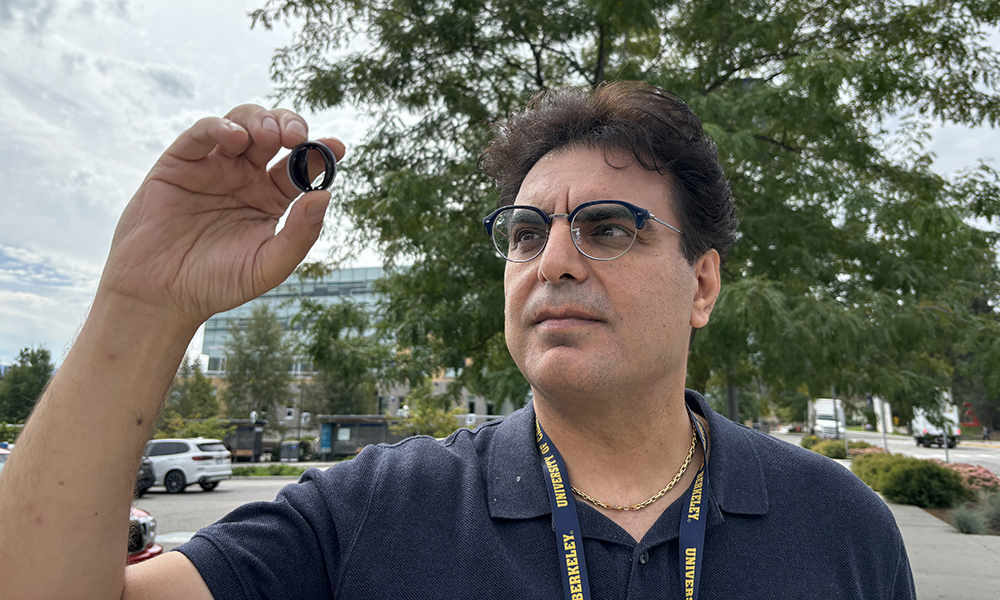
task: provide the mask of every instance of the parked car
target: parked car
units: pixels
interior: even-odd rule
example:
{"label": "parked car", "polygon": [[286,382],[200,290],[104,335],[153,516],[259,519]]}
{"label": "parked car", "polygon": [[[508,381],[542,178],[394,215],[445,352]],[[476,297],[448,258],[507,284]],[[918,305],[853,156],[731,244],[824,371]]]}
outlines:
{"label": "parked car", "polygon": [[217,487],[220,481],[232,478],[231,455],[219,439],[195,438],[193,439],[160,439],[148,441],[144,454],[152,463],[154,478],[153,486],[165,486],[168,493],[179,493],[184,491],[187,486],[197,484],[205,491],[212,491]]}
{"label": "parked car", "polygon": [[127,564],[133,564],[157,556],[163,552],[163,547],[156,543],[156,519],[144,510],[132,507],[130,517]]}
{"label": "parked car", "polygon": [[134,496],[138,498],[142,497],[154,484],[155,480],[154,469],[152,460],[144,456],[141,461],[139,468],[134,492]]}
{"label": "parked car", "polygon": [[0,472],[2,472],[3,467],[8,458],[11,453],[8,449],[4,448],[0,448]]}

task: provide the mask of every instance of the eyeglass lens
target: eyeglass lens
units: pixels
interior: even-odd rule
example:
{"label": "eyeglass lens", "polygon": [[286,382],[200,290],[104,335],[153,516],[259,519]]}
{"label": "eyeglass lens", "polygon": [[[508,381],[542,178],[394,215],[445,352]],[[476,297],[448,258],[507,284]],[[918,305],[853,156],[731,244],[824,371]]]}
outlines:
{"label": "eyeglass lens", "polygon": [[[597,260],[610,260],[619,257],[629,250],[636,236],[636,216],[627,208],[619,204],[599,203],[587,207],[577,213],[570,224],[572,241],[582,254]],[[511,206],[497,216],[493,226],[493,240],[498,251],[507,259],[516,262],[525,262],[538,256],[544,247],[549,233],[549,227],[542,215],[533,210]]]}

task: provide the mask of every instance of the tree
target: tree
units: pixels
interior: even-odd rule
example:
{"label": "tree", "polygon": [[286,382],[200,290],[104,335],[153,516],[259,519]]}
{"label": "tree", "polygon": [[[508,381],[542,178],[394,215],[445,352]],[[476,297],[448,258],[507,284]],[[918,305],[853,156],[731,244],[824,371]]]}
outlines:
{"label": "tree", "polygon": [[28,417],[52,376],[54,371],[49,350],[43,347],[26,347],[21,350],[14,364],[7,369],[0,380],[0,422],[24,423]]}
{"label": "tree", "polygon": [[311,408],[315,412],[330,414],[372,414],[377,410],[376,399],[379,373],[385,370],[393,354],[392,346],[380,336],[373,326],[370,315],[361,304],[345,301],[327,305],[308,298],[302,298],[300,312],[293,320],[293,325],[303,329],[302,353],[311,359],[314,368],[319,374],[314,382],[317,389],[312,395]]}
{"label": "tree", "polygon": [[187,420],[175,413],[170,413],[163,420],[162,425],[158,422],[157,429],[154,434],[154,439],[177,438],[195,438],[199,437],[222,440],[236,428],[227,421],[218,417],[213,417],[206,419],[197,419]]}
{"label": "tree", "polygon": [[189,420],[218,419],[220,410],[219,404],[210,382],[204,375],[198,358],[189,359],[185,357],[169,390],[164,405],[158,418],[155,437],[199,437],[195,436],[177,435],[180,428]]}
{"label": "tree", "polygon": [[292,380],[289,370],[295,359],[291,342],[287,338],[285,330],[273,311],[265,304],[257,304],[244,327],[230,330],[230,338],[225,347],[226,362],[225,389],[222,393],[222,400],[228,417],[247,419],[251,412],[256,412],[263,418],[269,418],[268,428],[278,428],[277,418],[283,409],[292,400],[289,385]]}
{"label": "tree", "polygon": [[445,394],[435,395],[429,379],[411,387],[407,397],[408,415],[404,421],[390,426],[390,430],[393,434],[406,436],[419,435],[426,435],[437,438],[446,437],[459,428],[457,417],[463,414],[462,408],[452,408],[449,396]]}
{"label": "tree", "polygon": [[196,358],[183,361],[168,395],[168,404],[176,407],[177,413],[186,419],[201,419],[219,416],[219,405],[210,381],[205,376],[202,370],[200,361]]}
{"label": "tree", "polygon": [[[478,224],[497,199],[490,183],[475,167],[491,117],[523,104],[533,92],[568,85],[593,86],[610,79],[641,79],[678,93],[690,103],[717,144],[738,205],[741,231],[724,270],[724,287],[710,325],[693,340],[689,385],[704,392],[713,375],[733,392],[756,377],[775,394],[805,388],[811,397],[826,396],[835,386],[842,397],[875,393],[899,403],[930,403],[950,381],[953,369],[946,352],[978,323],[968,315],[969,299],[996,277],[996,234],[975,225],[974,219],[995,220],[1000,212],[1000,177],[985,163],[951,177],[936,173],[925,143],[930,122],[994,126],[1000,117],[1000,58],[985,36],[1000,24],[1000,4],[986,1],[798,0],[775,2],[696,0],[685,2],[543,0],[529,5],[509,0],[374,2],[274,0],[253,14],[253,22],[269,28],[277,18],[305,21],[293,44],[275,53],[271,71],[280,95],[316,109],[350,104],[368,110],[377,123],[344,166],[345,182],[335,191],[335,205],[353,219],[355,242],[378,246],[390,269],[405,259],[413,265],[393,272],[378,287],[385,298],[382,322],[402,349],[404,366],[414,378],[442,367],[460,370],[459,383],[491,400],[522,401],[528,388],[507,354],[503,338],[502,265]],[[370,43],[348,46],[361,35]]]}
{"label": "tree", "polygon": [[952,396],[959,409],[964,412],[964,403],[969,403],[982,425],[993,431],[1000,420],[1000,370],[996,369],[1000,362],[1000,317],[993,313],[991,308],[978,302],[972,309],[977,314],[979,326],[974,330],[969,331],[967,337],[952,348],[955,366],[952,385]]}

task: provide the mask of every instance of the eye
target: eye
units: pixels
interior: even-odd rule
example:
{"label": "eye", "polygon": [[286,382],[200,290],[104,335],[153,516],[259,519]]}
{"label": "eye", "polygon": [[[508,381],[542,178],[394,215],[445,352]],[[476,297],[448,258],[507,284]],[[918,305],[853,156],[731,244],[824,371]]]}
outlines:
{"label": "eye", "polygon": [[608,237],[625,236],[630,238],[633,236],[633,232],[625,226],[613,223],[602,223],[595,226],[590,235],[601,237]]}
{"label": "eye", "polygon": [[540,227],[532,225],[519,225],[512,230],[510,238],[513,244],[528,243],[536,241],[544,237],[545,230]]}

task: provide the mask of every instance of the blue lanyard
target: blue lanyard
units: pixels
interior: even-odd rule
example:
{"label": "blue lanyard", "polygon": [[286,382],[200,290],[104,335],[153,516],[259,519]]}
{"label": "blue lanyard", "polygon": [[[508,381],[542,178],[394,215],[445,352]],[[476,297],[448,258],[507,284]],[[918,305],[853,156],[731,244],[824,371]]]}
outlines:
{"label": "blue lanyard", "polygon": [[565,595],[566,600],[590,600],[590,593],[583,547],[575,501],[565,474],[566,470],[560,454],[544,432],[536,417],[536,439],[542,459],[542,467],[552,508],[557,547],[559,552]]}
{"label": "blue lanyard", "polygon": [[[590,600],[589,582],[575,501],[566,474],[565,465],[556,447],[551,442],[536,418],[536,440],[542,460],[542,469],[552,509],[555,533],[566,600]],[[688,407],[706,458],[697,473],[694,483],[685,496],[686,511],[681,514],[679,542],[679,557],[680,573],[685,599],[697,600],[703,553],[707,511],[703,513],[703,490],[708,486],[706,434],[701,424]]]}

